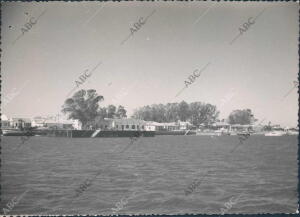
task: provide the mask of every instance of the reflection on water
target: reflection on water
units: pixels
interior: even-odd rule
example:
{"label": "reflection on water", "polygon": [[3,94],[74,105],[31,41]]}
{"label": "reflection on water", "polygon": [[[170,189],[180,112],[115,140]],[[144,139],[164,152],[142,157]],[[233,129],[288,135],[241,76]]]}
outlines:
{"label": "reflection on water", "polygon": [[[116,204],[123,199],[122,208],[117,210],[117,214],[154,214],[220,213],[226,202],[243,194],[236,203],[231,206],[225,213],[295,213],[297,206],[297,136],[274,137],[254,136],[249,137],[241,146],[232,153],[228,154],[239,142],[238,136],[222,136],[214,138],[207,136],[157,136],[153,138],[142,138],[129,145],[132,141],[128,138],[94,138],[80,139],[37,137],[33,137],[18,149],[14,150],[19,144],[20,139],[16,137],[2,137],[2,194],[1,211],[11,199],[30,189],[19,203],[11,210],[9,214],[112,214],[112,208],[116,208]],[[203,180],[191,194],[185,195],[186,188],[195,180],[199,180],[204,176]],[[88,179],[93,179],[88,188],[76,198],[76,189]],[[126,151],[121,152],[127,146]]]}

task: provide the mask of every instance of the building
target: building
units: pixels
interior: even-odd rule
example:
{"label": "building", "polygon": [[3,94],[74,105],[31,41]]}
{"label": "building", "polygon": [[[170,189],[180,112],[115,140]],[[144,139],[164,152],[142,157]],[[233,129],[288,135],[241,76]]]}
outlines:
{"label": "building", "polygon": [[65,129],[72,129],[81,130],[81,123],[79,120],[75,120],[71,119],[72,120],[67,120],[63,117],[61,117],[58,115],[54,116],[42,117],[41,116],[35,117],[32,119],[32,127],[43,128]]}
{"label": "building", "polygon": [[189,122],[177,121],[179,122],[177,122],[179,126],[179,130],[187,130],[191,129],[196,128],[194,125]]}
{"label": "building", "polygon": [[61,120],[63,119],[58,120],[54,120],[50,119],[51,120],[45,120],[43,124],[43,127],[58,129],[72,129],[81,130],[81,124],[79,120]]}
{"label": "building", "polygon": [[10,125],[10,121],[7,117],[6,115],[1,115],[1,129],[6,129],[11,128]]}
{"label": "building", "polygon": [[151,122],[151,124],[155,127],[155,131],[170,131],[179,130],[180,127],[179,126],[176,122],[166,123]]}
{"label": "building", "polygon": [[72,120],[73,124],[72,123],[73,128],[77,130],[81,130],[82,128],[82,124],[79,120],[75,119],[77,120]]}
{"label": "building", "polygon": [[154,131],[154,126],[150,123],[143,120],[136,119],[130,118],[112,119],[114,118],[105,118],[102,120],[98,120],[95,125],[94,128],[98,129],[107,130],[127,131]]}
{"label": "building", "polygon": [[225,122],[218,122],[214,123],[210,126],[212,126],[212,129],[222,131],[230,131],[232,130],[231,125]]}
{"label": "building", "polygon": [[31,126],[31,119],[27,118],[11,118],[9,119],[10,123],[10,127],[12,128],[19,129],[30,128]]}
{"label": "building", "polygon": [[254,124],[253,123],[252,128],[255,133],[263,133],[264,129],[264,125],[258,124]]}
{"label": "building", "polygon": [[32,127],[44,127],[46,119],[47,118],[39,117],[34,117],[32,120]]}
{"label": "building", "polygon": [[244,125],[238,124],[234,124],[232,125],[231,126],[231,131],[240,132],[246,132],[253,131],[253,125]]}

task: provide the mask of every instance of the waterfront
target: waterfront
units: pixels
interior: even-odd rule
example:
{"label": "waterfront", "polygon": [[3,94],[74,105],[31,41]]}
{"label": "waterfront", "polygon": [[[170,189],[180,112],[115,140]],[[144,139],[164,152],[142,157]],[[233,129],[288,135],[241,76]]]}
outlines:
{"label": "waterfront", "polygon": [[[133,142],[128,138],[76,138],[32,137],[16,149],[21,143],[20,137],[2,137],[2,196],[1,208],[13,198],[26,193],[16,206],[8,214],[100,214],[105,215],[112,214],[112,210],[122,198],[130,198],[118,214],[149,214],[220,213],[225,203],[233,197],[240,198],[227,213],[295,213],[297,206],[297,161],[298,141],[297,136],[268,137],[257,135],[252,135],[239,146],[234,152],[230,153],[239,142],[238,136],[158,136],[150,138],[140,138]],[[102,171],[79,197],[75,197],[77,188],[88,179],[92,177]],[[209,172],[192,194],[186,196],[184,192],[188,186],[196,179],[200,179]],[[125,146],[129,146],[126,150],[122,151]]]}

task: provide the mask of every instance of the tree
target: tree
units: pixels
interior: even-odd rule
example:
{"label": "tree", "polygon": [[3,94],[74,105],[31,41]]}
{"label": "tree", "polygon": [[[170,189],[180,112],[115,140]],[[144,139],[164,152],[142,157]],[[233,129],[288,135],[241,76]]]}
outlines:
{"label": "tree", "polygon": [[245,109],[243,110],[235,110],[231,112],[228,118],[230,124],[236,124],[247,125],[252,123],[256,120],[253,115],[251,109]]}
{"label": "tree", "polygon": [[146,121],[150,121],[152,120],[151,107],[149,106],[145,106],[143,107],[138,109],[133,112],[135,113],[131,116],[134,118],[141,119]]}
{"label": "tree", "polygon": [[198,126],[201,124],[205,124],[206,125],[211,124],[217,120],[219,113],[215,105],[208,104],[200,102],[194,102],[189,105],[190,115],[190,119],[193,125]]}
{"label": "tree", "polygon": [[83,127],[89,122],[94,120],[98,113],[99,104],[98,103],[104,100],[104,97],[96,93],[96,90],[90,89],[88,90],[80,90],[75,93],[74,94],[71,98],[66,99],[63,106],[62,107],[62,111],[63,113],[68,115],[68,119],[77,119],[81,122]]}
{"label": "tree", "polygon": [[107,108],[107,117],[110,118],[114,118],[116,115],[116,106],[112,105],[109,105]]}
{"label": "tree", "polygon": [[179,116],[179,107],[178,103],[169,103],[165,106],[166,108],[166,114],[165,112],[166,120],[169,122],[174,122],[180,119]]}
{"label": "tree", "polygon": [[107,113],[107,108],[105,107],[101,108],[98,109],[98,113],[97,117],[101,119],[107,118],[108,114]]}
{"label": "tree", "polygon": [[119,106],[116,113],[116,117],[121,118],[126,118],[127,117],[126,112],[127,112],[123,106],[119,105]]}
{"label": "tree", "polygon": [[179,119],[182,121],[186,121],[190,115],[189,112],[189,106],[185,101],[181,101],[183,102],[179,103],[178,108]]}
{"label": "tree", "polygon": [[150,120],[152,120],[158,122],[164,122],[166,121],[165,114],[165,108],[163,104],[153,104],[155,105],[151,105],[150,110],[151,116],[150,114],[151,118]]}

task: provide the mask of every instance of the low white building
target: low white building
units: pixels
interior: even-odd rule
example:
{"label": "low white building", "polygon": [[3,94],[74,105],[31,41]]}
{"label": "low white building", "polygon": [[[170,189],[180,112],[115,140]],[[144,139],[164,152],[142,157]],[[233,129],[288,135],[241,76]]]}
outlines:
{"label": "low white building", "polygon": [[45,127],[59,129],[70,129],[81,130],[81,126],[82,126],[80,121],[78,120],[65,120],[59,119],[61,120],[45,120],[44,124],[43,126]]}
{"label": "low white building", "polygon": [[81,122],[78,120],[68,120],[57,115],[58,116],[39,117],[41,116],[36,117],[32,119],[32,126],[35,127],[42,128],[46,127],[47,128],[66,129],[72,129],[81,130]]}
{"label": "low white building", "polygon": [[32,127],[44,127],[45,122],[46,118],[40,117],[34,117],[32,120],[31,125],[32,123]]}
{"label": "low white building", "polygon": [[191,123],[186,121],[187,122],[179,121],[177,122],[179,126],[179,130],[188,130],[192,128],[193,127],[193,123],[192,125]]}
{"label": "low white building", "polygon": [[151,121],[152,122],[148,121],[150,122],[147,122],[149,126],[152,126],[152,129],[155,128],[155,131],[169,131],[186,130],[190,129],[194,126],[189,122],[184,122],[182,121],[174,122],[160,123]]}
{"label": "low white building", "polygon": [[108,130],[127,131],[153,131],[155,130],[155,126],[149,122],[143,120],[131,118],[122,118],[118,119],[112,118],[105,118],[102,120],[98,120],[95,127],[98,129]]}
{"label": "low white building", "polygon": [[6,115],[2,114],[1,117],[1,129],[7,129],[11,127],[10,125],[10,121],[7,117]]}
{"label": "low white building", "polygon": [[31,126],[31,119],[29,118],[11,118],[9,119],[10,123],[10,127],[18,129],[23,128],[30,128]]}
{"label": "low white building", "polygon": [[73,124],[72,123],[73,128],[77,130],[81,130],[82,128],[82,124],[79,120],[75,119],[77,120],[72,120]]}

